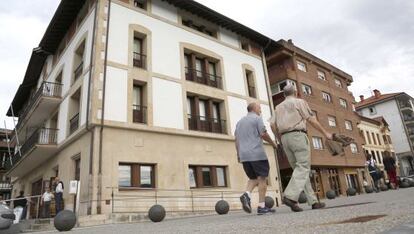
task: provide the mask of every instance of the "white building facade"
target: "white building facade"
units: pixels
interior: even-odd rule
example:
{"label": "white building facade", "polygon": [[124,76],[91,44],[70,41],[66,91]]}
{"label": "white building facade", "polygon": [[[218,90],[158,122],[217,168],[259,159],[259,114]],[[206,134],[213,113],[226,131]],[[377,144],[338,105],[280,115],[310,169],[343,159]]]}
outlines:
{"label": "white building facade", "polygon": [[[38,48],[33,52],[26,76],[14,99],[8,114],[20,117],[17,127],[21,144],[21,155],[17,151],[8,174],[14,178],[14,196],[21,190],[30,195],[39,195],[47,186],[52,187],[51,179],[58,175],[68,188],[71,180],[81,181],[79,195],[74,195],[64,190],[65,208],[75,210],[81,215],[107,214],[119,212],[147,212],[149,207],[157,202],[172,211],[207,210],[214,209],[215,200],[202,199],[194,200],[194,194],[205,196],[219,196],[230,203],[233,208],[241,208],[235,196],[244,190],[247,179],[237,160],[234,143],[234,133],[236,122],[245,115],[247,104],[251,102],[261,103],[264,121],[270,118],[272,102],[268,95],[269,87],[262,49],[269,42],[268,38],[195,2],[169,1],[154,0],[150,1],[116,0],[76,1],[63,0]],[[269,195],[280,199],[277,162],[272,147],[265,145],[271,167],[269,182]],[[59,35],[59,26],[65,29],[65,33]],[[34,80],[38,85],[29,86]],[[149,200],[142,197],[155,197]]]}
{"label": "white building facade", "polygon": [[381,94],[379,90],[374,90],[374,95],[366,99],[361,95],[361,101],[356,105],[356,109],[360,115],[371,118],[383,117],[389,125],[392,143],[393,145],[400,164],[400,173],[402,177],[414,173],[414,165],[413,161],[414,153],[414,131],[413,98],[405,93]]}

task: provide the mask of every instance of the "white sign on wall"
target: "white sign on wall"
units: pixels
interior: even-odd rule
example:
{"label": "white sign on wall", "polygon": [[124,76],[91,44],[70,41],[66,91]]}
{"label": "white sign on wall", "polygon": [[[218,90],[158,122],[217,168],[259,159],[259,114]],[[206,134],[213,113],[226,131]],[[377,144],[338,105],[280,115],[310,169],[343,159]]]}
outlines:
{"label": "white sign on wall", "polygon": [[69,184],[69,194],[77,194],[78,182],[77,180],[71,180]]}

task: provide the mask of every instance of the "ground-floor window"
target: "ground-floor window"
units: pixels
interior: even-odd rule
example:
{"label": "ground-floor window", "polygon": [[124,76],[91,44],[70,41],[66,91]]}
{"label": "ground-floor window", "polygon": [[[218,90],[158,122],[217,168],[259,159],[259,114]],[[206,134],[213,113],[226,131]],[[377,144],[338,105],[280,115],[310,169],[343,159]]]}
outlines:
{"label": "ground-floor window", "polygon": [[155,188],[155,165],[153,164],[126,163],[125,163],[120,163],[118,167],[118,186],[121,188],[127,188],[131,187],[142,188]]}
{"label": "ground-floor window", "polygon": [[190,188],[216,187],[227,187],[226,168],[227,167],[221,166],[200,166],[190,165],[189,168],[189,180]]}

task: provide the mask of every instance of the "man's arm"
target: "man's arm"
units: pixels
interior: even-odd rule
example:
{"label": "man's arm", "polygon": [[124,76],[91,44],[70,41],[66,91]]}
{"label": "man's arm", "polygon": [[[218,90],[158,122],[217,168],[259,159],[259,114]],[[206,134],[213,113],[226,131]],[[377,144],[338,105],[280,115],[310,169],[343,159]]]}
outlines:
{"label": "man's arm", "polygon": [[307,120],[308,122],[320,132],[327,138],[331,140],[332,140],[332,134],[327,131],[326,130],[319,122],[316,118],[315,116],[310,116]]}
{"label": "man's arm", "polygon": [[275,148],[277,147],[277,145],[272,139],[267,132],[264,132],[261,136],[263,140],[264,140],[270,144]]}
{"label": "man's arm", "polygon": [[270,126],[273,133],[275,137],[277,145],[278,143],[279,145],[280,138],[281,140],[281,134],[280,136],[279,131],[275,123],[270,123]]}
{"label": "man's arm", "polygon": [[237,155],[238,162],[240,162],[239,149],[239,145],[236,137],[235,142],[235,144]]}

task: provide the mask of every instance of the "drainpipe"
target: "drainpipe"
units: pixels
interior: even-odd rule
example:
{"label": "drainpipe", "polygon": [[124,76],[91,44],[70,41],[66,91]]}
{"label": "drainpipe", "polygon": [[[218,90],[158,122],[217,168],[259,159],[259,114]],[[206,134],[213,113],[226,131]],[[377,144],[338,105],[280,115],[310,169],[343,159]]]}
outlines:
{"label": "drainpipe", "polygon": [[[272,96],[270,85],[270,81],[268,73],[266,60],[265,53],[266,50],[270,45],[272,41],[269,37],[268,41],[265,47],[261,49],[261,57],[266,86],[268,99],[269,104],[270,112],[273,117],[274,113],[274,110]],[[279,165],[277,157],[277,153],[275,149],[274,148],[274,152],[276,167],[277,177],[277,181],[279,185],[279,193],[282,198],[282,188],[280,172]],[[277,136],[274,137],[277,139]]]}
{"label": "drainpipe", "polygon": [[97,213],[101,215],[102,185],[102,161],[103,135],[105,111],[105,102],[106,86],[107,64],[108,49],[109,27],[110,18],[111,4],[112,0],[108,0],[108,7],[107,20],[106,31],[105,52],[104,62],[103,81],[103,89],[102,106],[101,115],[99,146],[99,161],[98,166],[99,164],[98,171],[98,190],[97,203],[98,201],[97,208]]}
{"label": "drainpipe", "polygon": [[[90,103],[91,99],[90,95],[91,91],[91,84],[93,68],[94,58],[94,51],[96,48],[94,47],[96,34],[97,14],[99,2],[98,0],[95,5],[94,20],[93,28],[92,41],[91,49],[90,66],[88,81],[87,107],[86,118],[86,130],[91,133],[90,147],[89,164],[89,179],[88,183],[89,183],[93,183],[93,168],[94,138],[94,131],[91,129],[90,124],[89,118],[90,110]],[[88,202],[87,215],[91,215],[91,210],[92,204],[91,205],[92,198],[91,194],[92,195],[90,187],[91,187],[90,184],[89,184],[88,189]]]}

